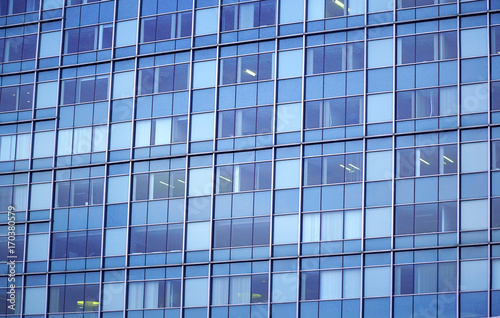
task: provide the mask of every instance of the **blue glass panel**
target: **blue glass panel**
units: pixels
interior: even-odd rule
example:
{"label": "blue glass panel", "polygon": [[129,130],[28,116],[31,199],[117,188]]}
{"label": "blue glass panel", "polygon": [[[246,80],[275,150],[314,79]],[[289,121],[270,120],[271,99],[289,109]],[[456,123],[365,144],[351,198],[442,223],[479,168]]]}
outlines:
{"label": "blue glass panel", "polygon": [[474,293],[460,293],[460,317],[486,317],[488,312],[487,297],[487,292],[476,292]]}
{"label": "blue glass panel", "polygon": [[365,299],[364,302],[364,316],[374,318],[386,318],[390,317],[390,299],[388,298],[379,298],[377,299]]}

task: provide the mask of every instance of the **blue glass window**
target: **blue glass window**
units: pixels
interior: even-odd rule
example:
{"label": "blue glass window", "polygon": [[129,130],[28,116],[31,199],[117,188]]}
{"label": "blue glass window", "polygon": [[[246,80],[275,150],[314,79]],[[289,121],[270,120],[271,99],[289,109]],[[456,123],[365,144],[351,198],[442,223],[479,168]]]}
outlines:
{"label": "blue glass window", "polygon": [[402,64],[420,62],[433,61],[445,59],[453,59],[457,58],[457,32],[455,31],[448,32],[402,37],[398,38],[397,43],[398,59],[396,64]]}
{"label": "blue glass window", "polygon": [[259,217],[257,218],[247,218],[227,220],[218,220],[214,222],[214,248],[234,247],[256,245],[265,245],[269,244],[269,239],[270,223],[269,217]]}
{"label": "blue glass window", "polygon": [[456,145],[448,145],[446,146],[437,146],[397,150],[396,159],[396,173],[397,177],[423,176],[428,175],[448,173],[456,173],[457,169],[457,149]]}
{"label": "blue glass window", "polygon": [[148,226],[132,227],[130,231],[130,238],[131,242],[130,247],[130,253],[144,253],[163,252],[178,251],[182,250],[183,224],[169,224],[167,225],[154,225]]}
{"label": "blue glass window", "polygon": [[27,12],[38,11],[40,2],[35,0],[7,0],[0,3],[0,15],[15,14]]}
{"label": "blue glass window", "polygon": [[241,83],[260,80],[268,80],[274,78],[274,53],[266,53],[268,54],[251,55],[247,56],[230,58],[221,60],[220,65],[220,84],[226,84]]}
{"label": "blue glass window", "polygon": [[273,107],[259,107],[257,108],[247,108],[239,110],[232,110],[220,112],[218,114],[219,118],[218,125],[218,138],[252,135],[258,134],[271,133],[272,129],[272,119]]}
{"label": "blue glass window", "polygon": [[237,165],[233,165],[218,167],[216,173],[217,177],[216,182],[216,193],[238,192],[242,191],[271,189],[271,180],[270,176],[271,172],[271,162],[263,162],[261,163],[253,163]]}
{"label": "blue glass window", "polygon": [[128,309],[147,309],[179,307],[180,306],[181,280],[150,280],[152,281],[138,282],[128,282]]}
{"label": "blue glass window", "polygon": [[347,155],[326,156],[321,158],[308,158],[304,159],[304,185],[330,184],[335,183],[354,182],[362,180],[362,154],[349,154]]}
{"label": "blue glass window", "polygon": [[192,16],[192,12],[183,12],[183,13],[155,16],[157,17],[150,17],[141,19],[141,26],[140,41],[141,43],[153,41],[159,41],[182,37],[191,36]]}
{"label": "blue glass window", "polygon": [[33,105],[33,84],[27,85],[6,87],[0,88],[0,112],[8,111],[19,110],[31,109]]}
{"label": "blue glass window", "polygon": [[408,8],[413,7],[426,6],[435,4],[456,3],[456,0],[398,0],[397,4],[397,8]]}
{"label": "blue glass window", "polygon": [[60,103],[63,105],[70,104],[87,102],[107,99],[108,95],[109,75],[102,75],[102,76],[73,79],[62,81],[61,94],[61,99]]}
{"label": "blue glass window", "polygon": [[436,88],[411,91],[398,92],[396,96],[396,115],[397,119],[406,119],[431,117],[457,114],[458,109],[457,94],[457,87],[455,86],[448,87]]}
{"label": "blue glass window", "polygon": [[67,54],[88,51],[106,49],[111,47],[113,30],[112,24],[105,24],[103,25],[86,27],[66,30],[64,36],[64,53]]}
{"label": "blue glass window", "polygon": [[49,288],[49,313],[66,312],[96,311],[99,309],[99,284],[83,284],[80,285],[53,286]]}
{"label": "blue glass window", "polygon": [[236,5],[224,6],[222,8],[221,31],[229,31],[241,29],[253,28],[262,26],[275,25],[275,19],[276,1],[272,0],[263,0]]}
{"label": "blue glass window", "polygon": [[189,76],[189,64],[179,64],[177,65],[172,65],[149,69],[139,70],[138,75],[138,95],[141,95],[155,93],[168,92],[176,90],[180,90],[187,89]]}
{"label": "blue glass window", "polygon": [[405,206],[398,206],[395,210],[395,235],[406,234],[413,234],[439,232],[450,231],[456,231],[457,219],[457,206],[455,202],[437,204],[436,203]]}
{"label": "blue glass window", "polygon": [[364,66],[364,44],[361,42],[357,43],[353,43],[334,45],[333,46],[319,47],[307,49],[306,68],[306,74],[314,74],[332,72],[351,70],[362,69]]}

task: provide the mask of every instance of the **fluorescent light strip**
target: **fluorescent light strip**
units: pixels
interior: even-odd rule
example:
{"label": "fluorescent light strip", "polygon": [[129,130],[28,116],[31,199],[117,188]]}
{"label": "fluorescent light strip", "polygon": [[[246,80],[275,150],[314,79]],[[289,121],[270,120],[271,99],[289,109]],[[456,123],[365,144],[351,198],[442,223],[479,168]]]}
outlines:
{"label": "fluorescent light strip", "polygon": [[337,0],[333,0],[333,3],[337,5],[343,9],[345,8],[345,5],[341,2]]}
{"label": "fluorescent light strip", "polygon": [[223,176],[218,176],[221,178],[229,182],[231,182],[233,181]]}
{"label": "fluorescent light strip", "polygon": [[360,171],[360,169],[352,164],[349,164],[349,166],[353,167],[355,169]]}
{"label": "fluorescent light strip", "polygon": [[255,77],[256,75],[256,73],[249,69],[245,69],[245,73],[249,74],[250,75]]}
{"label": "fluorescent light strip", "polygon": [[345,165],[339,164],[342,168],[344,168],[350,172],[352,172],[352,170],[347,167],[343,166]]}
{"label": "fluorescent light strip", "polygon": [[449,158],[448,157],[443,155],[443,158],[447,160],[452,163],[454,163],[454,161]]}
{"label": "fluorescent light strip", "polygon": [[430,165],[430,163],[421,158],[419,158],[419,160],[428,165]]}

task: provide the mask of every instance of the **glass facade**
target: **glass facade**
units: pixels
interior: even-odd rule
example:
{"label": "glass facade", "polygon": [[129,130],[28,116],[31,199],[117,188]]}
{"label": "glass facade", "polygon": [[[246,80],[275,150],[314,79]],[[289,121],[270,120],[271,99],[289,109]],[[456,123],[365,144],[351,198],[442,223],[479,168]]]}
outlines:
{"label": "glass facade", "polygon": [[0,0],[0,316],[42,318],[227,318],[246,317],[439,318],[500,316],[500,0]]}

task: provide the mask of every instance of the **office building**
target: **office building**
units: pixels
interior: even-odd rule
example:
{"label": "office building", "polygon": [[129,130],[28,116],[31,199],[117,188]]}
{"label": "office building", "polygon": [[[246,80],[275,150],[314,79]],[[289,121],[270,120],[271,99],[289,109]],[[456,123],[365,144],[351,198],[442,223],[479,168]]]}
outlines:
{"label": "office building", "polygon": [[247,317],[436,318],[500,316],[500,1],[494,0],[74,0],[0,0],[0,316],[40,318],[226,318]]}

